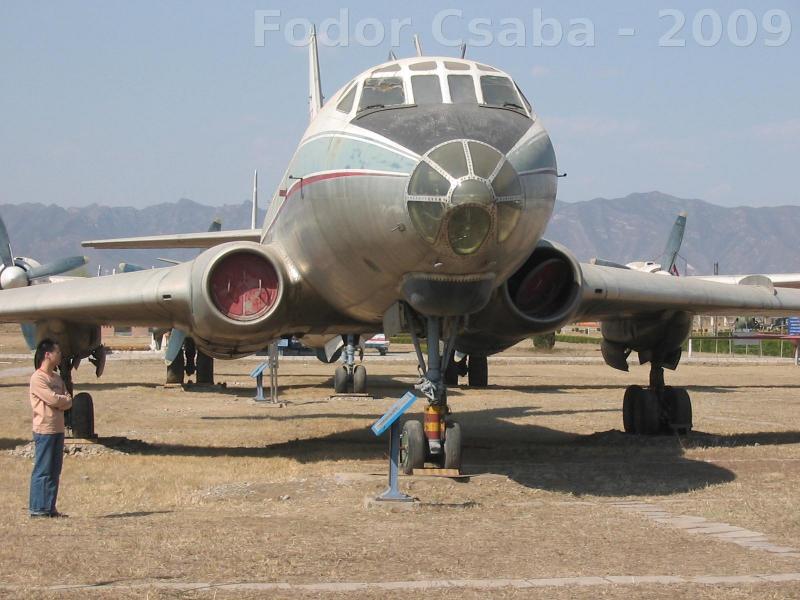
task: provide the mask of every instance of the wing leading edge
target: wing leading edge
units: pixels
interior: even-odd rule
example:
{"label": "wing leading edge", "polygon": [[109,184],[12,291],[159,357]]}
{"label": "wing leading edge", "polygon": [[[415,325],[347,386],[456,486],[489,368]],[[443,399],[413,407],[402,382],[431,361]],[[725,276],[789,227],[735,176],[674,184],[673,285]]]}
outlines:
{"label": "wing leading edge", "polygon": [[785,316],[800,313],[800,290],[773,287],[767,278],[754,278],[755,284],[733,284],[694,278],[674,277],[590,264],[581,263],[582,279],[582,296],[578,313],[579,318],[612,318],[668,310],[678,310],[696,314],[735,315]]}
{"label": "wing leading edge", "polygon": [[56,285],[40,285],[0,291],[0,322],[32,322],[53,319],[68,322],[97,325],[112,324],[125,325],[172,326],[176,320],[180,320],[183,312],[174,305],[186,297],[188,291],[190,262],[175,266],[93,278],[82,278],[61,282]]}
{"label": "wing leading edge", "polygon": [[215,231],[205,232],[122,238],[83,241],[81,246],[105,249],[120,248],[118,249],[155,249],[178,248],[208,248],[228,242],[237,241],[246,241],[261,242],[261,229],[245,229],[243,230]]}

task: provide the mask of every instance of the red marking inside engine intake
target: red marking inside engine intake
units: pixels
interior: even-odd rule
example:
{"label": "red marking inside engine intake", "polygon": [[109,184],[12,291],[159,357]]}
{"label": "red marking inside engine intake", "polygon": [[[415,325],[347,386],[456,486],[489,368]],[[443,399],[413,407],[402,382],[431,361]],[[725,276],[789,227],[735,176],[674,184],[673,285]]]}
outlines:
{"label": "red marking inside engine intake", "polygon": [[252,320],[266,313],[274,304],[277,299],[279,283],[278,275],[272,263],[265,258],[252,253],[238,252],[227,256],[214,266],[209,281],[209,286],[212,300],[217,309],[229,318],[242,321]]}

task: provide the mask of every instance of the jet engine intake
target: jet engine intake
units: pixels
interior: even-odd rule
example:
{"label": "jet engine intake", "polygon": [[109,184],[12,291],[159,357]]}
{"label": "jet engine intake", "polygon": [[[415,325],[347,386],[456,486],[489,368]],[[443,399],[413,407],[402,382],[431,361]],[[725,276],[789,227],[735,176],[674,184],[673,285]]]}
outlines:
{"label": "jet engine intake", "polygon": [[207,250],[194,260],[191,268],[189,298],[191,308],[187,327],[198,346],[209,355],[220,358],[244,355],[265,348],[270,340],[278,336],[282,319],[279,312],[283,312],[285,287],[281,262],[272,249],[254,242],[231,242]]}
{"label": "jet engine intake", "polygon": [[495,290],[487,306],[478,312],[470,316],[464,332],[457,340],[456,347],[460,352],[489,354],[500,351],[527,337],[541,333],[552,332],[569,322],[578,311],[581,299],[582,275],[579,263],[563,246],[543,239],[525,262],[507,281]]}

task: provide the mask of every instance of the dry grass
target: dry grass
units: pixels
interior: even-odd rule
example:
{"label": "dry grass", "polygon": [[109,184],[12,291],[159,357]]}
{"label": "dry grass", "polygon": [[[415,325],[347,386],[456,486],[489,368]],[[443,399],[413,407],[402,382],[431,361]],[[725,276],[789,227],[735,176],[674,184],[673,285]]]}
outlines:
{"label": "dry grass", "polygon": [[[162,389],[164,365],[155,360],[112,360],[102,381],[95,381],[90,367],[81,367],[75,381],[95,397],[98,433],[140,441],[125,446],[124,452],[66,459],[60,508],[73,516],[65,521],[30,522],[25,513],[30,460],[0,452],[0,582],[28,585],[121,580],[254,581],[298,582],[642,574],[704,575],[799,571],[800,561],[685,534],[611,507],[608,500],[634,498],[657,502],[673,513],[705,516],[766,533],[773,540],[800,547],[800,400],[797,396],[799,370],[787,366],[683,367],[668,376],[670,383],[692,385],[697,433],[684,442],[670,438],[639,440],[606,431],[621,428],[620,403],[624,385],[646,381],[646,370],[635,367],[629,375],[605,367],[515,363],[490,367],[492,386],[486,390],[455,389],[449,399],[467,434],[466,469],[476,475],[467,482],[415,478],[402,480],[403,488],[419,497],[423,504],[412,513],[363,508],[363,498],[383,490],[385,468],[385,440],[376,440],[366,427],[413,382],[413,365],[369,357],[370,385],[378,400],[328,401],[332,368],[313,359],[281,363],[282,398],[292,402],[283,409],[252,404],[251,361],[216,362],[218,379],[228,384],[227,390],[183,391]],[[549,590],[551,597],[671,597],[680,593],[700,598],[785,597],[796,588],[782,584],[754,587],[658,586]],[[30,437],[24,361],[9,361],[0,388],[0,451],[26,442]],[[436,592],[437,597],[478,597],[476,591]],[[41,559],[47,555],[59,557],[55,569]],[[524,592],[498,591],[497,597],[518,597]],[[178,595],[155,590],[149,597],[170,598]]]}

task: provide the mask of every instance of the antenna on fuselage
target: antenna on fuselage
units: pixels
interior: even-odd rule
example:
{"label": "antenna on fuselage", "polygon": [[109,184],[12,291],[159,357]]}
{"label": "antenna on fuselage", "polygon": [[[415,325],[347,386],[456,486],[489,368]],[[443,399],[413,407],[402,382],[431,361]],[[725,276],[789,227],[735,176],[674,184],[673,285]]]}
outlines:
{"label": "antenna on fuselage", "polygon": [[251,229],[257,229],[258,205],[258,193],[257,191],[258,187],[257,168],[254,172],[252,199]]}
{"label": "antenna on fuselage", "polygon": [[413,39],[414,45],[416,50],[417,56],[421,57],[423,54],[420,38],[418,34],[414,34]]}
{"label": "antenna on fuselage", "polygon": [[460,49],[460,58],[463,59],[465,58],[466,53],[467,49],[467,45],[466,43],[462,43]]}
{"label": "antenna on fuselage", "polygon": [[390,50],[388,57],[388,61],[396,61],[397,59],[397,58],[393,50]]}
{"label": "antenna on fuselage", "polygon": [[322,106],[322,96],[320,70],[319,63],[317,43],[317,36],[315,26],[312,25],[310,34],[309,43],[309,112],[311,121],[315,118]]}

